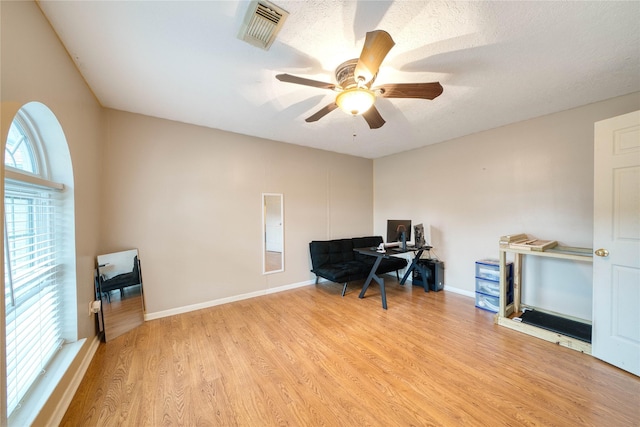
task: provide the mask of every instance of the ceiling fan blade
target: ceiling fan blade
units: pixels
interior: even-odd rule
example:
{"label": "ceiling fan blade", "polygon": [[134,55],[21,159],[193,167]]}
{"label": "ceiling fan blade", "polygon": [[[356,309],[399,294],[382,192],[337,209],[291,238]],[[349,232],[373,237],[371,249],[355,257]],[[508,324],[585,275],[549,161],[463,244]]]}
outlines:
{"label": "ceiling fan blade", "polygon": [[329,113],[339,107],[338,106],[335,102],[332,103],[327,105],[311,116],[304,120],[307,122],[313,122],[317,121]]}
{"label": "ceiling fan blade", "polygon": [[376,75],[382,62],[395,43],[391,37],[386,31],[380,30],[367,32],[365,42],[359,59],[354,72],[354,76],[356,80],[363,79],[365,83],[370,82]]}
{"label": "ceiling fan blade", "polygon": [[386,123],[375,106],[376,105],[372,105],[367,111],[362,114],[363,118],[368,122],[370,129],[377,129],[381,127]]}
{"label": "ceiling fan blade", "polygon": [[443,92],[443,88],[439,82],[433,82],[431,83],[414,83],[392,84],[385,84],[374,88],[375,91],[380,91],[380,96],[387,98],[412,98],[433,99],[439,96]]}
{"label": "ceiling fan blade", "polygon": [[336,86],[335,84],[323,82],[319,81],[295,76],[288,74],[279,74],[275,77],[280,81],[303,85],[321,88],[333,90]]}

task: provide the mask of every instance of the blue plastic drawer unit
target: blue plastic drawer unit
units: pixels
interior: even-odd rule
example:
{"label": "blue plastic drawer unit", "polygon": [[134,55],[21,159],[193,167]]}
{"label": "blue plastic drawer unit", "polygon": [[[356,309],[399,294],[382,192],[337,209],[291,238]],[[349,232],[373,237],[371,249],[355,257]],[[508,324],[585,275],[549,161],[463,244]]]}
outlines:
{"label": "blue plastic drawer unit", "polygon": [[[476,262],[476,268],[475,277],[478,278],[494,281],[500,281],[499,261],[492,259],[485,259]],[[512,281],[513,275],[513,263],[508,261],[506,266],[507,270],[507,280],[511,279]]]}
{"label": "blue plastic drawer unit", "polygon": [[[476,292],[480,292],[487,295],[499,297],[500,293],[500,285],[498,281],[493,281],[476,278]],[[513,291],[513,281],[509,281],[507,284],[507,291],[508,293]]]}
{"label": "blue plastic drawer unit", "polygon": [[[500,283],[500,278],[499,261],[492,259],[484,259],[476,262],[475,273],[476,307],[496,313],[499,309]],[[506,266],[507,270],[507,304],[513,303],[513,262],[508,262]]]}
{"label": "blue plastic drawer unit", "polygon": [[[481,309],[492,312],[497,313],[499,309],[499,296],[495,296],[487,295],[476,291],[476,301],[475,306]],[[507,293],[507,299],[509,303],[513,302],[513,293]]]}
{"label": "blue plastic drawer unit", "polygon": [[[499,285],[496,281],[496,287],[489,290],[490,293],[486,293],[481,291],[476,290],[475,294],[476,296],[476,307],[486,310],[494,312],[498,312],[499,302]],[[513,301],[513,285],[511,284],[507,292],[506,299],[507,297],[507,304],[511,304]],[[480,279],[476,279],[476,284]],[[482,290],[486,290],[484,287]],[[497,292],[494,290],[497,289]]]}
{"label": "blue plastic drawer unit", "polygon": [[499,297],[492,296],[483,294],[479,292],[476,292],[475,306],[484,310],[494,312],[498,312],[499,306]]}

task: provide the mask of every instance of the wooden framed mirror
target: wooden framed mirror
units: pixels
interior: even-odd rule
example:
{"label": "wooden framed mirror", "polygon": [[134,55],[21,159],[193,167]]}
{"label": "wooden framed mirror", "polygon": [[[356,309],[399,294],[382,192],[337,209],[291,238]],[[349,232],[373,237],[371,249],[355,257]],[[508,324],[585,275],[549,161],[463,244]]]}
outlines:
{"label": "wooden framed mirror", "polygon": [[283,205],[283,195],[279,193],[262,193],[263,255],[263,274],[269,274],[284,271],[284,228]]}
{"label": "wooden framed mirror", "polygon": [[144,322],[144,304],[142,278],[137,248],[125,251],[101,255],[97,256],[96,295],[101,302],[101,310],[99,314],[99,318],[105,341],[111,340],[140,325]]}

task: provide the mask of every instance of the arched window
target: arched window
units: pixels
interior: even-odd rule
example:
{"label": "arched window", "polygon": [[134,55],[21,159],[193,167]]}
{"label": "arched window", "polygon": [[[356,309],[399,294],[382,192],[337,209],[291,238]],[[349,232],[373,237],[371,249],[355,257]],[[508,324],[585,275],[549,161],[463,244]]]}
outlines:
{"label": "arched window", "polygon": [[[69,254],[64,231],[68,222],[64,217],[68,200],[65,196],[65,185],[50,180],[46,152],[46,143],[42,140],[38,124],[41,117],[47,125],[52,118],[57,122],[50,110],[41,104],[31,103],[19,110],[10,127],[5,148],[5,202],[4,235],[7,401],[7,417],[19,408],[26,394],[41,377],[64,343],[69,340],[69,326],[63,309],[69,296],[69,285],[68,270],[63,265]],[[62,141],[67,152],[66,141]]]}
{"label": "arched window", "polygon": [[25,130],[24,119],[19,115],[14,120],[10,128],[5,149],[5,165],[26,172],[38,174],[38,160],[34,152],[33,141],[34,137],[29,137]]}

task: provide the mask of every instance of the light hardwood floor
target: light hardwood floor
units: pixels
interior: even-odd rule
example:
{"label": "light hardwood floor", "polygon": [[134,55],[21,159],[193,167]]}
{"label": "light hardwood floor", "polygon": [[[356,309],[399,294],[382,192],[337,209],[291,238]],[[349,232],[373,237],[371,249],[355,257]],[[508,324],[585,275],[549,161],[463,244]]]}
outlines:
{"label": "light hardwood floor", "polygon": [[344,299],[339,284],[325,283],[152,321],[105,344],[101,344],[62,422],[62,426],[159,426],[164,425],[211,426],[366,426],[640,426],[640,379],[592,357],[494,324],[492,314],[475,308],[473,299],[445,291],[425,293],[420,287],[400,287],[394,277],[386,276],[389,310],[382,310],[378,285],[371,286],[365,299],[358,299],[359,284],[351,284]]}

